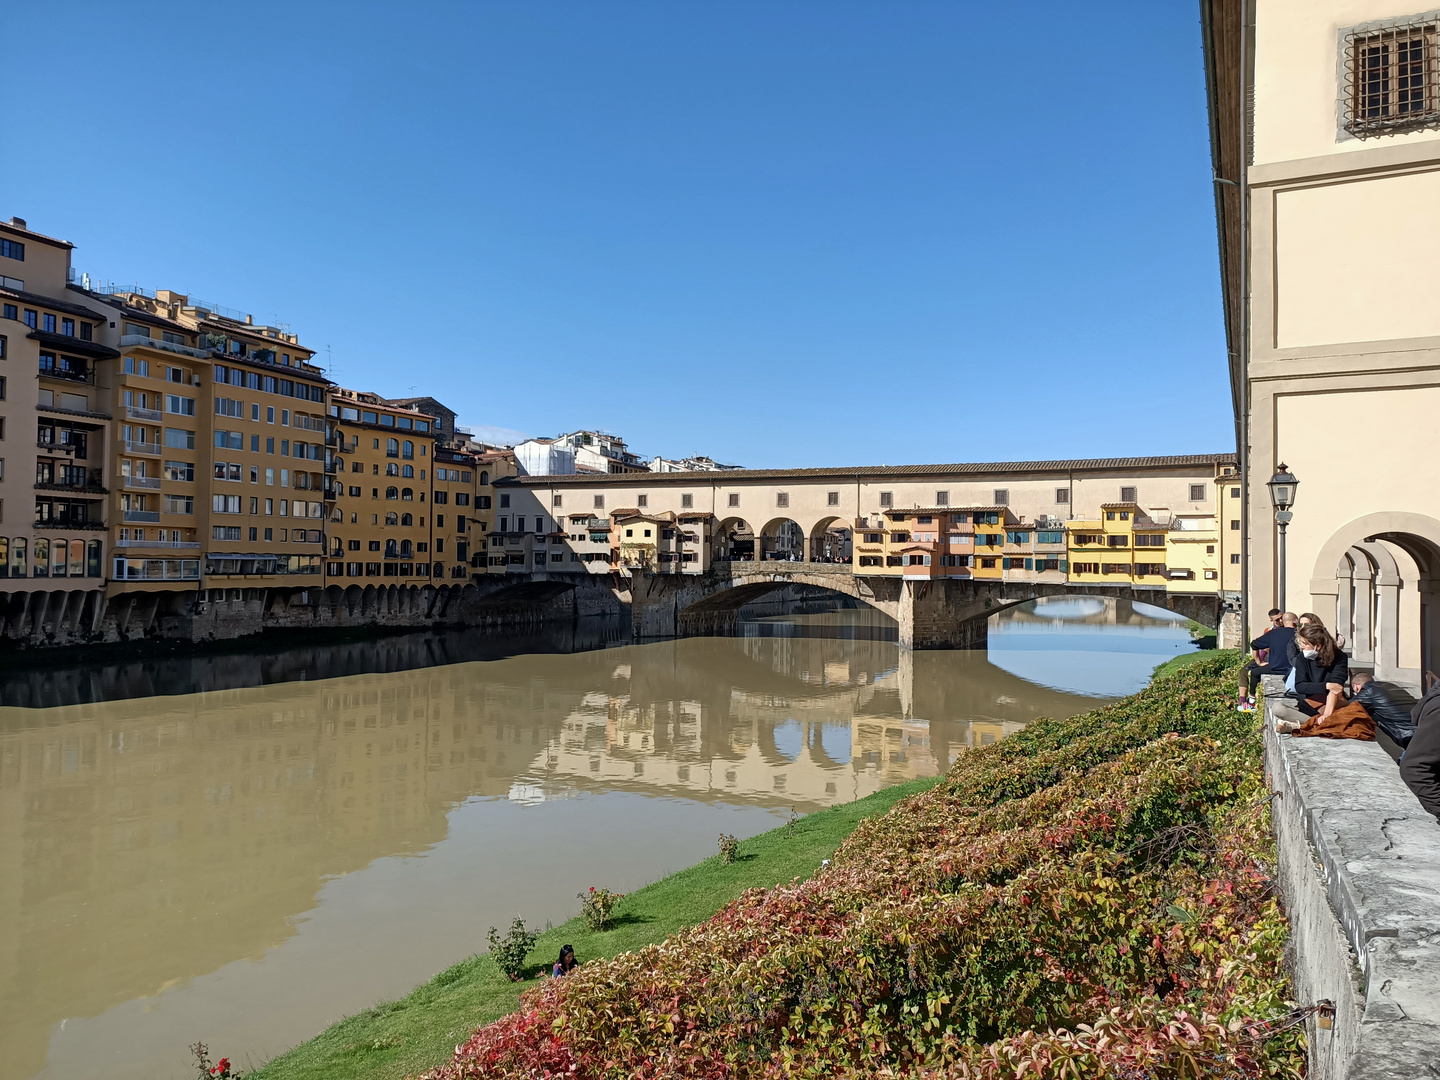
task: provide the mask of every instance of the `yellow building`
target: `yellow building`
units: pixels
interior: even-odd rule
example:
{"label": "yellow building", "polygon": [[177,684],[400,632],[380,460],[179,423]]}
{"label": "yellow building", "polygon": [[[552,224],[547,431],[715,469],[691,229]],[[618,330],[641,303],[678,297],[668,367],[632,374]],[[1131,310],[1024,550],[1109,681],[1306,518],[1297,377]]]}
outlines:
{"label": "yellow building", "polygon": [[852,536],[852,563],[855,573],[867,575],[935,578],[950,577],[967,578],[971,576],[977,529],[984,529],[992,516],[998,524],[1005,516],[1004,508],[932,506],[898,510],[890,509],[855,520]]}
{"label": "yellow building", "polygon": [[108,296],[120,338],[109,406],[115,429],[107,473],[114,478],[110,519],[112,540],[111,593],[204,590],[210,602],[262,604],[266,586],[320,584],[326,512],[325,404],[330,384],[293,334],[197,305],[184,295],[163,289],[152,295],[129,291]]}
{"label": "yellow building", "polygon": [[1143,513],[1137,503],[1102,503],[1100,516],[1095,519],[1077,519],[1069,522],[1069,581],[1076,583],[1116,584],[1133,584],[1135,580],[1134,536],[1137,522]]}
{"label": "yellow building", "polygon": [[[375,394],[335,388],[329,410],[334,427],[336,483],[341,487],[332,517],[330,544],[330,580],[343,585],[415,585],[431,581],[434,518],[429,501],[437,442],[433,418],[415,409],[390,404]],[[463,488],[463,481],[453,485],[447,480],[443,486],[447,492]]]}

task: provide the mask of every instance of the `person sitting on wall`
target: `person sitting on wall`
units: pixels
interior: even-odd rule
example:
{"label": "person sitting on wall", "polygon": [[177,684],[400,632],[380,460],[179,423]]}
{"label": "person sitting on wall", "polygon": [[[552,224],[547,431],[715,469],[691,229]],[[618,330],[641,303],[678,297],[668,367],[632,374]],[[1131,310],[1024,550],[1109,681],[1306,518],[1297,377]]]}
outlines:
{"label": "person sitting on wall", "polygon": [[1440,820],[1440,680],[1431,672],[1426,672],[1426,680],[1428,691],[1411,713],[1415,733],[1400,761],[1400,775],[1425,810]]}
{"label": "person sitting on wall", "polygon": [[1389,693],[1369,673],[1357,672],[1351,678],[1352,701],[1360,704],[1372,718],[1380,729],[1403,750],[1409,745],[1415,732],[1412,711],[1396,703]]}
{"label": "person sitting on wall", "polygon": [[566,944],[561,947],[558,959],[552,970],[552,976],[557,978],[565,976],[578,965],[572,945]]}
{"label": "person sitting on wall", "polygon": [[1265,632],[1251,642],[1250,646],[1255,652],[1255,659],[1246,664],[1242,671],[1237,709],[1242,712],[1254,712],[1256,687],[1262,675],[1271,674],[1284,677],[1289,675],[1291,668],[1289,657],[1291,647],[1296,634],[1296,616],[1292,613],[1277,613],[1278,620]]}
{"label": "person sitting on wall", "polygon": [[1374,741],[1375,722],[1361,705],[1344,702],[1344,688],[1349,679],[1348,659],[1323,626],[1313,623],[1301,628],[1296,635],[1301,650],[1294,669],[1294,685],[1297,701],[1281,699],[1271,705],[1277,719],[1276,731],[1297,735]]}

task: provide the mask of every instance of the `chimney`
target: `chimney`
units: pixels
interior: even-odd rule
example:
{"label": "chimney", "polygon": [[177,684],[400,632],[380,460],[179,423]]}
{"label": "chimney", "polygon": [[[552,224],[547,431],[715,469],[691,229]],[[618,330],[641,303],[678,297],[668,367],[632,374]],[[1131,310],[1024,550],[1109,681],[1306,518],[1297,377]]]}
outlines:
{"label": "chimney", "polygon": [[17,216],[12,216],[10,220],[10,224],[15,227],[23,229],[27,228],[27,224],[26,220]]}

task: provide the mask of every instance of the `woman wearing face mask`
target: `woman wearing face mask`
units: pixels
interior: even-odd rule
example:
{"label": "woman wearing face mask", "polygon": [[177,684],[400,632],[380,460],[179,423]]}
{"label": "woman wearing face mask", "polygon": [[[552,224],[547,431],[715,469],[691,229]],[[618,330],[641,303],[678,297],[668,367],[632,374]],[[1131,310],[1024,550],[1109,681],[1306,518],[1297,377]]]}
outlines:
{"label": "woman wearing face mask", "polygon": [[1373,723],[1363,709],[1345,705],[1344,687],[1349,677],[1348,660],[1325,627],[1312,623],[1301,628],[1296,635],[1299,652],[1296,663],[1294,688],[1298,702],[1282,701],[1274,705],[1278,731],[1346,738],[1373,738]]}

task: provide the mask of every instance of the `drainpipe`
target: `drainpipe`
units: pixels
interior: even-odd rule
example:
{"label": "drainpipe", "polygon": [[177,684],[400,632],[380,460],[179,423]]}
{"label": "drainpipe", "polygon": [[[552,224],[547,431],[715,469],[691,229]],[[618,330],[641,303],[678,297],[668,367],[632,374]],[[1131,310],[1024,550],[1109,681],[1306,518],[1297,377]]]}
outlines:
{"label": "drainpipe", "polygon": [[1248,366],[1250,351],[1250,253],[1249,246],[1250,218],[1250,195],[1248,181],[1249,135],[1247,102],[1250,94],[1248,68],[1248,42],[1253,18],[1250,0],[1241,0],[1242,11],[1239,68],[1241,83],[1239,98],[1240,150],[1237,181],[1240,210],[1240,325],[1239,329],[1241,377],[1240,390],[1241,423],[1239,456],[1242,490],[1241,549],[1242,575],[1241,581],[1240,638],[1242,653],[1250,628],[1250,487],[1249,483],[1250,405]]}

